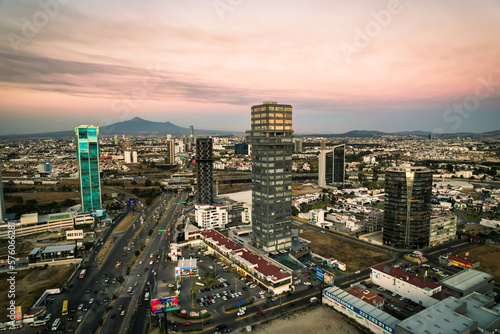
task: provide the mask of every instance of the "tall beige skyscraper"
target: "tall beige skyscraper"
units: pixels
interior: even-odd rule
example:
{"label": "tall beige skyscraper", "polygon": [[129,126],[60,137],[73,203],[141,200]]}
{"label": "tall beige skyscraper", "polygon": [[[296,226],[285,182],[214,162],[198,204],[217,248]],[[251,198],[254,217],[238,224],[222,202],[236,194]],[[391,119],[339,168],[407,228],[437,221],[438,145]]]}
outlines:
{"label": "tall beige skyscraper", "polygon": [[247,142],[252,145],[252,229],[254,246],[268,252],[273,252],[290,249],[292,244],[291,215],[292,185],[292,155],[294,146],[293,142],[292,119],[292,106],[271,101],[267,101],[260,105],[251,106],[251,130],[246,132]]}

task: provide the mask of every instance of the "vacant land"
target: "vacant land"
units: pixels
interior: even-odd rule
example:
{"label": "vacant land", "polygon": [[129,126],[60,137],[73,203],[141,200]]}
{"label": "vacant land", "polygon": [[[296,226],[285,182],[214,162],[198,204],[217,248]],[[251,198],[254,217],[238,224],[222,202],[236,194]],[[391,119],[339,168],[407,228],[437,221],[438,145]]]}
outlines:
{"label": "vacant land", "polygon": [[305,311],[288,314],[264,324],[256,326],[255,330],[252,330],[252,333],[259,334],[267,334],[271,333],[276,334],[303,333],[326,334],[355,334],[360,332],[358,330],[346,322],[340,314],[334,310],[327,307],[316,307],[318,308],[309,309]]}
{"label": "vacant land", "polygon": [[299,233],[299,237],[303,238],[312,242],[311,248],[312,252],[317,254],[326,258],[334,258],[346,264],[347,268],[349,272],[377,264],[391,259],[392,257],[383,253],[372,250],[363,246],[342,240],[329,235],[314,231],[303,230],[303,233]]}
{"label": "vacant land", "polygon": [[[15,294],[16,306],[21,306],[24,313],[35,303],[45,290],[49,289],[62,287],[64,283],[75,268],[75,265],[71,265],[42,267],[18,271],[16,277],[16,290]],[[6,292],[5,293],[0,300],[0,322],[4,322],[8,320],[6,317],[8,304],[10,301],[6,295],[8,288],[7,274],[3,272],[0,276],[0,291]]]}
{"label": "vacant land", "polygon": [[[80,200],[80,196],[78,192],[43,192],[37,191],[39,192],[29,192],[21,193],[23,192],[15,193],[9,193],[8,196],[18,197],[22,197],[25,202],[29,200],[36,200],[38,205],[54,202],[60,202],[69,199],[76,200],[78,203]],[[16,204],[16,203],[6,201],[5,207],[8,208]]]}
{"label": "vacant land", "polygon": [[488,245],[483,245],[475,246],[463,251],[458,253],[458,255],[465,256],[466,251],[469,253],[468,258],[478,261],[480,261],[480,265],[478,269],[493,275],[498,278],[500,275],[500,246],[487,244]]}
{"label": "vacant land", "polygon": [[300,184],[293,184],[292,187],[292,194],[294,197],[306,194],[310,194],[320,192],[322,192],[322,188],[317,186],[304,185]]}
{"label": "vacant land", "polygon": [[485,226],[477,224],[475,225],[465,225],[465,229],[467,233],[476,234],[480,233],[487,234],[495,230],[495,229]]}

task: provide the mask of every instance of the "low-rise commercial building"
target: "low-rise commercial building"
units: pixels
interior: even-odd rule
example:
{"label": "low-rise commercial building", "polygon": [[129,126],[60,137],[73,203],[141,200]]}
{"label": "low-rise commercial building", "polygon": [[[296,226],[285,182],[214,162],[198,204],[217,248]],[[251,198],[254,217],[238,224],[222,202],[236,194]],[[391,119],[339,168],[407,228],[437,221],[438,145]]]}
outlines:
{"label": "low-rise commercial building", "polygon": [[493,333],[500,328],[500,316],[498,311],[491,309],[496,304],[493,299],[478,293],[473,293],[459,299],[453,297],[449,297],[434,305],[402,321],[396,325],[396,333],[407,334],[430,334],[453,333],[461,334],[472,333]]}
{"label": "low-rise commercial building", "polygon": [[322,303],[331,306],[337,311],[353,319],[374,333],[383,334],[395,333],[395,329],[400,320],[374,306],[343,290],[335,286],[331,286],[323,290]]}
{"label": "low-rise commercial building", "polygon": [[380,264],[371,268],[371,273],[372,283],[378,285],[387,290],[395,293],[426,307],[433,305],[439,301],[441,297],[440,293],[442,289],[441,285],[399,269],[386,264]]}
{"label": "low-rise commercial building", "polygon": [[[37,233],[45,232],[60,231],[70,229],[74,229],[75,226],[90,225],[94,223],[94,219],[89,212],[63,212],[61,213],[57,213],[39,216],[38,213],[23,214],[18,221],[14,222],[16,233],[16,237],[22,237]],[[9,223],[0,224],[0,239],[5,239],[8,237]],[[9,225],[13,225],[11,221]]]}
{"label": "low-rise commercial building", "polygon": [[256,254],[244,248],[215,230],[199,230],[186,233],[186,240],[192,240],[193,238],[195,243],[197,238],[207,247],[209,251],[218,256],[226,263],[231,266],[240,274],[250,278],[269,292],[274,294],[278,294],[289,291],[292,285],[292,275],[288,272],[286,267],[282,267],[272,259],[259,254]]}
{"label": "low-rise commercial building", "polygon": [[440,281],[444,291],[450,295],[459,298],[470,294],[476,292],[483,294],[489,293],[493,290],[495,281],[493,275],[474,269],[470,269],[466,270],[463,270]]}

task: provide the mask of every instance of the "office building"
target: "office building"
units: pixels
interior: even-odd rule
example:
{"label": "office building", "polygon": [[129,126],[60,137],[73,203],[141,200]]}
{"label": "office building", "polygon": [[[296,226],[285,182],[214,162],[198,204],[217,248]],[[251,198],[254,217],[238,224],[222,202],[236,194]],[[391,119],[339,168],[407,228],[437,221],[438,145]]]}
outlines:
{"label": "office building", "polygon": [[132,154],[132,163],[138,163],[138,155],[137,151],[133,151]]}
{"label": "office building", "polygon": [[124,160],[126,164],[128,164],[132,163],[131,156],[131,152],[129,151],[124,151]]}
{"label": "office building", "polygon": [[197,203],[202,204],[212,204],[214,196],[213,177],[213,139],[206,137],[196,138],[196,157],[197,179]]}
{"label": "office building", "polygon": [[301,153],[302,151],[302,140],[296,139],[294,141],[294,153]]}
{"label": "office building", "polygon": [[273,252],[290,249],[292,245],[291,215],[292,183],[292,162],[293,142],[292,119],[292,106],[273,102],[265,102],[260,105],[256,105],[251,108],[251,130],[246,132],[247,142],[252,145],[252,221],[254,246],[266,252]]}
{"label": "office building", "polygon": [[195,141],[194,132],[194,126],[192,125],[190,125],[190,131],[189,142],[192,144],[190,145],[194,145]]}
{"label": "office building", "polygon": [[235,155],[249,155],[249,145],[246,143],[237,143],[239,144],[235,144]]}
{"label": "office building", "polygon": [[431,201],[432,183],[432,171],[424,167],[413,167],[407,163],[400,166],[387,169],[385,176],[385,196],[383,240],[385,244],[400,248],[421,248],[429,245],[430,237]]}
{"label": "office building", "polygon": [[171,164],[171,165],[175,163],[175,147],[174,142],[172,139],[168,139],[166,143],[166,147],[165,164]]}
{"label": "office building", "polygon": [[6,220],[5,209],[4,201],[3,186],[2,180],[1,167],[0,169],[0,222],[4,221],[5,218]]}
{"label": "office building", "polygon": [[118,135],[115,134],[114,137],[114,145],[118,145]]}
{"label": "office building", "polygon": [[52,167],[50,163],[48,162],[43,162],[39,164],[37,169],[40,174],[50,174],[52,171]]}
{"label": "office building", "polygon": [[321,187],[332,186],[339,187],[343,187],[345,182],[345,144],[334,146],[332,150],[320,149],[319,157],[318,170],[318,185]]}
{"label": "office building", "polygon": [[99,165],[100,159],[99,136],[99,130],[98,126],[86,125],[75,127],[76,141],[76,152],[79,171],[80,184],[81,206],[82,211],[100,210],[102,207]]}

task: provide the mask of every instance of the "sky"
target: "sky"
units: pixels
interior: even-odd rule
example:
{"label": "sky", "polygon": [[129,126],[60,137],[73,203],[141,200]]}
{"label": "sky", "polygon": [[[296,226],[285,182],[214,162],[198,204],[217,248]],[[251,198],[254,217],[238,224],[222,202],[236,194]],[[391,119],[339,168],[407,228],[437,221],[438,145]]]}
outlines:
{"label": "sky", "polygon": [[57,0],[17,1],[0,0],[0,135],[35,133],[68,130],[79,124],[106,125],[138,117],[159,122],[169,121],[179,126],[202,129],[243,131],[250,128],[250,107],[269,100],[293,105],[293,128],[296,133],[342,133],[353,130],[376,130],[388,132],[422,130],[437,133],[500,131],[500,0],[387,1],[293,0],[212,0],[154,1],[120,0],[96,1]]}

